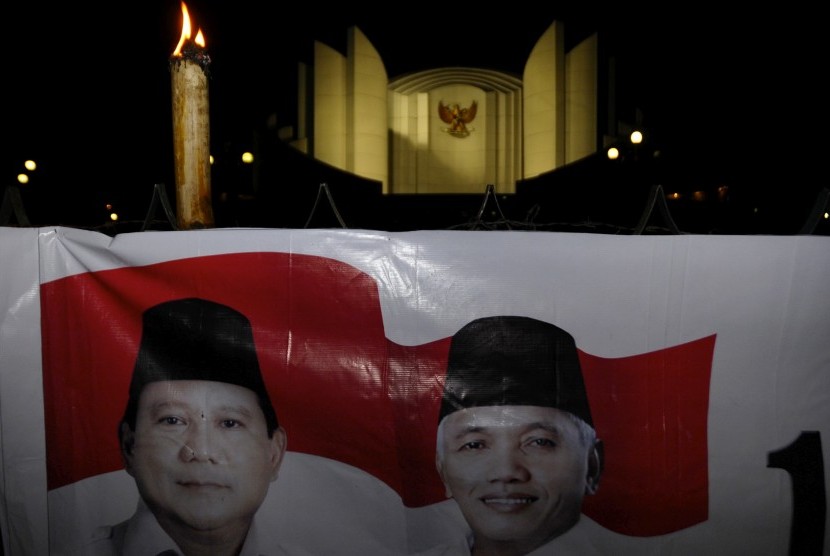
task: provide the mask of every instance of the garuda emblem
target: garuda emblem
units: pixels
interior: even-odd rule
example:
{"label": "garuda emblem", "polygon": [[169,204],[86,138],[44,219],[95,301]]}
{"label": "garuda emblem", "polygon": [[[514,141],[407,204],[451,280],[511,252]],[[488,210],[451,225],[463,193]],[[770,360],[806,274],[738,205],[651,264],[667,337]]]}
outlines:
{"label": "garuda emblem", "polygon": [[473,101],[471,105],[467,108],[463,108],[457,103],[446,105],[441,101],[439,101],[438,110],[439,115],[442,121],[450,125],[443,130],[456,137],[467,137],[474,128],[468,125],[474,120],[477,110],[477,102]]}

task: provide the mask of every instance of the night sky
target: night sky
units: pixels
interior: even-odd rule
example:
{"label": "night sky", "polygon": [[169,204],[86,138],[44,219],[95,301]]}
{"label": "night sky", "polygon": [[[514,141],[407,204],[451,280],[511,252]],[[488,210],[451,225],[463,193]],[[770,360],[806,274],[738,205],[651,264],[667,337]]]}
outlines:
{"label": "night sky", "polygon": [[[582,2],[572,9],[557,3],[509,3],[510,11],[487,13],[481,3],[397,4],[381,11],[353,3],[347,8],[302,1],[289,12],[285,2],[196,0],[187,2],[193,23],[204,31],[211,60],[211,141],[215,152],[223,145],[244,148],[269,117],[276,117],[279,126],[294,124],[297,63],[309,62],[314,39],[344,51],[347,27],[357,25],[380,52],[390,78],[427,68],[459,65],[501,70],[519,75],[533,45],[555,19],[564,21],[568,41],[577,42],[595,30],[618,62],[617,117],[632,122],[638,110],[646,132],[693,175],[717,175],[725,180],[760,187],[800,187],[806,183],[827,182],[821,158],[826,139],[827,87],[819,73],[826,67],[827,46],[820,44],[822,18],[816,11],[742,12],[724,16],[719,4],[615,9]],[[130,4],[28,3],[3,18],[3,50],[7,68],[3,97],[4,183],[12,182],[24,158],[36,158],[41,165],[33,185],[50,190],[62,204],[73,198],[96,199],[127,191],[151,191],[153,183],[173,181],[169,57],[181,34],[181,9],[179,0],[165,0]],[[441,48],[427,50],[423,37],[437,40]]]}

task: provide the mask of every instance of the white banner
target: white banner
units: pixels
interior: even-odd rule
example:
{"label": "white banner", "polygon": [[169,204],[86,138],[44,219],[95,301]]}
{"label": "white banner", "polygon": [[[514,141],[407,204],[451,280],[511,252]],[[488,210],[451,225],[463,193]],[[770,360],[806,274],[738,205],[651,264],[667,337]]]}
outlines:
{"label": "white banner", "polygon": [[[227,229],[106,235],[69,228],[0,229],[0,315],[0,428],[2,540],[5,554],[155,554],[171,547],[186,555],[194,544],[230,545],[230,553],[335,555],[460,554],[497,545],[525,554],[830,554],[826,507],[827,440],[830,430],[830,249],[828,238],[804,236],[627,236],[533,232],[407,232]],[[225,382],[252,391],[262,411],[272,402],[281,432],[256,437],[251,412],[217,418],[219,432],[192,432],[210,419],[210,395],[199,397],[201,419],[166,413],[146,424],[148,385],[169,380]],[[565,424],[520,437],[515,454],[496,448],[510,429],[502,414],[498,433],[486,424],[487,410],[503,406],[540,407],[550,414],[569,412],[592,425],[601,443],[573,460],[582,483],[569,490],[556,482],[571,439]],[[182,336],[152,330],[154,313],[191,319],[193,307],[241,322],[229,349],[237,350],[246,336],[255,353],[250,383],[238,359],[239,373],[228,379],[221,365],[223,333],[193,349]],[[176,500],[197,499],[187,517],[165,502],[163,475],[148,480],[149,471],[194,468],[200,451],[240,490],[269,475],[252,511],[242,511],[227,528],[218,516],[231,494],[214,474],[175,478]],[[458,400],[448,401],[463,341],[475,322],[489,334],[477,339],[486,375],[501,357],[509,360],[502,386],[516,378],[499,402],[485,401],[471,384]],[[538,333],[554,340],[556,365],[571,354],[575,367],[557,367],[551,383],[536,343],[516,364],[515,339]],[[254,445],[270,454],[267,467],[242,467],[245,479],[233,478],[233,459]],[[457,446],[437,426],[447,412],[458,423],[464,415],[478,415]],[[159,408],[187,397],[185,389],[167,388]],[[581,509],[573,519],[562,516],[570,491]],[[149,442],[146,427],[164,427],[164,442]],[[221,458],[213,455],[225,434],[237,434]],[[154,449],[175,444],[174,462],[165,462]],[[436,467],[437,445],[442,447],[442,474]],[[128,417],[133,399],[138,405],[136,422]],[[186,427],[188,441],[169,440]],[[482,469],[479,484],[472,486],[473,469]],[[248,433],[257,438],[248,446],[238,439]],[[160,379],[153,369],[176,369]],[[217,367],[207,379],[197,373]]]}

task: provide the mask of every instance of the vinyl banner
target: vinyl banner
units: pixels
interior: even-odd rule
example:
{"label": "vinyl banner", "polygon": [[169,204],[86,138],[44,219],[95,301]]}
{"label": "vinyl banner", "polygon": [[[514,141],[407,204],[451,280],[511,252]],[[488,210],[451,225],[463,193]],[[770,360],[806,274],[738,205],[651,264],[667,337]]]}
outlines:
{"label": "vinyl banner", "polygon": [[830,554],[826,511],[830,386],[830,244],[824,236],[629,236],[535,232],[291,230],[229,229],[121,234],[116,237],[61,227],[0,230],[0,436],[3,554],[18,555],[294,554],[299,555],[628,554],[679,555]]}

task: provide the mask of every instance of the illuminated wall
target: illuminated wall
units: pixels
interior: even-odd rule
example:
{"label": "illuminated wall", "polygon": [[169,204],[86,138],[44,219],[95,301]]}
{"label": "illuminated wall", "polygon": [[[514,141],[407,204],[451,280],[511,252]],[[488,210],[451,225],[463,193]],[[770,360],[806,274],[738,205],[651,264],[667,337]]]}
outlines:
{"label": "illuminated wall", "polygon": [[565,97],[564,30],[561,23],[554,22],[537,42],[526,64],[523,78],[524,86],[524,154],[525,176],[532,177],[564,164],[565,160]]}
{"label": "illuminated wall", "polygon": [[388,79],[381,57],[363,33],[356,28],[350,28],[348,37],[347,80],[347,128],[349,132],[347,139],[347,169],[358,175],[384,183],[388,183],[388,134],[387,89]]}
{"label": "illuminated wall", "polygon": [[598,116],[597,105],[598,91],[597,68],[598,52],[598,37],[593,35],[568,52],[565,57],[565,163],[569,163],[593,154],[598,149]]}
{"label": "illuminated wall", "polygon": [[[482,193],[490,183],[501,193],[513,193],[518,180],[533,177],[594,153],[598,145],[598,40],[595,34],[566,53],[563,24],[555,21],[542,35],[529,56],[521,77],[489,69],[456,67],[430,69],[389,80],[379,53],[358,28],[349,29],[346,56],[317,42],[310,83],[304,78],[308,70],[301,65],[300,76],[298,136],[291,143],[319,160],[358,175],[381,182],[383,193]],[[442,118],[438,106],[467,112],[468,117],[454,122]],[[306,99],[312,99],[310,108],[305,106]],[[310,111],[311,125],[305,120]]]}
{"label": "illuminated wall", "polygon": [[[314,157],[321,161],[364,177],[386,183],[388,179],[387,114],[386,102],[388,82],[385,69],[378,53],[360,30],[354,27],[348,30],[348,55],[344,56],[335,50],[319,42],[314,44],[313,91],[313,130],[309,150]],[[301,66],[301,90],[300,99],[306,98],[305,82],[302,78],[304,71]],[[297,129],[306,129],[306,121],[302,117]],[[307,138],[302,136],[298,139],[304,143]]]}
{"label": "illuminated wall", "polygon": [[[471,68],[442,68],[412,74],[389,83],[390,109],[389,127],[391,135],[393,193],[479,193],[484,191],[487,184],[494,184],[498,192],[513,192],[516,179],[521,179],[521,136],[517,133],[516,120],[521,113],[521,81],[505,73]],[[442,120],[438,106],[476,112],[473,117],[456,124]]]}
{"label": "illuminated wall", "polygon": [[339,168],[347,170],[347,129],[346,100],[347,94],[346,81],[347,67],[345,58],[335,50],[317,41],[314,46],[315,61],[313,69],[314,75],[314,84],[313,91],[314,105],[313,130],[311,154],[319,160]]}

